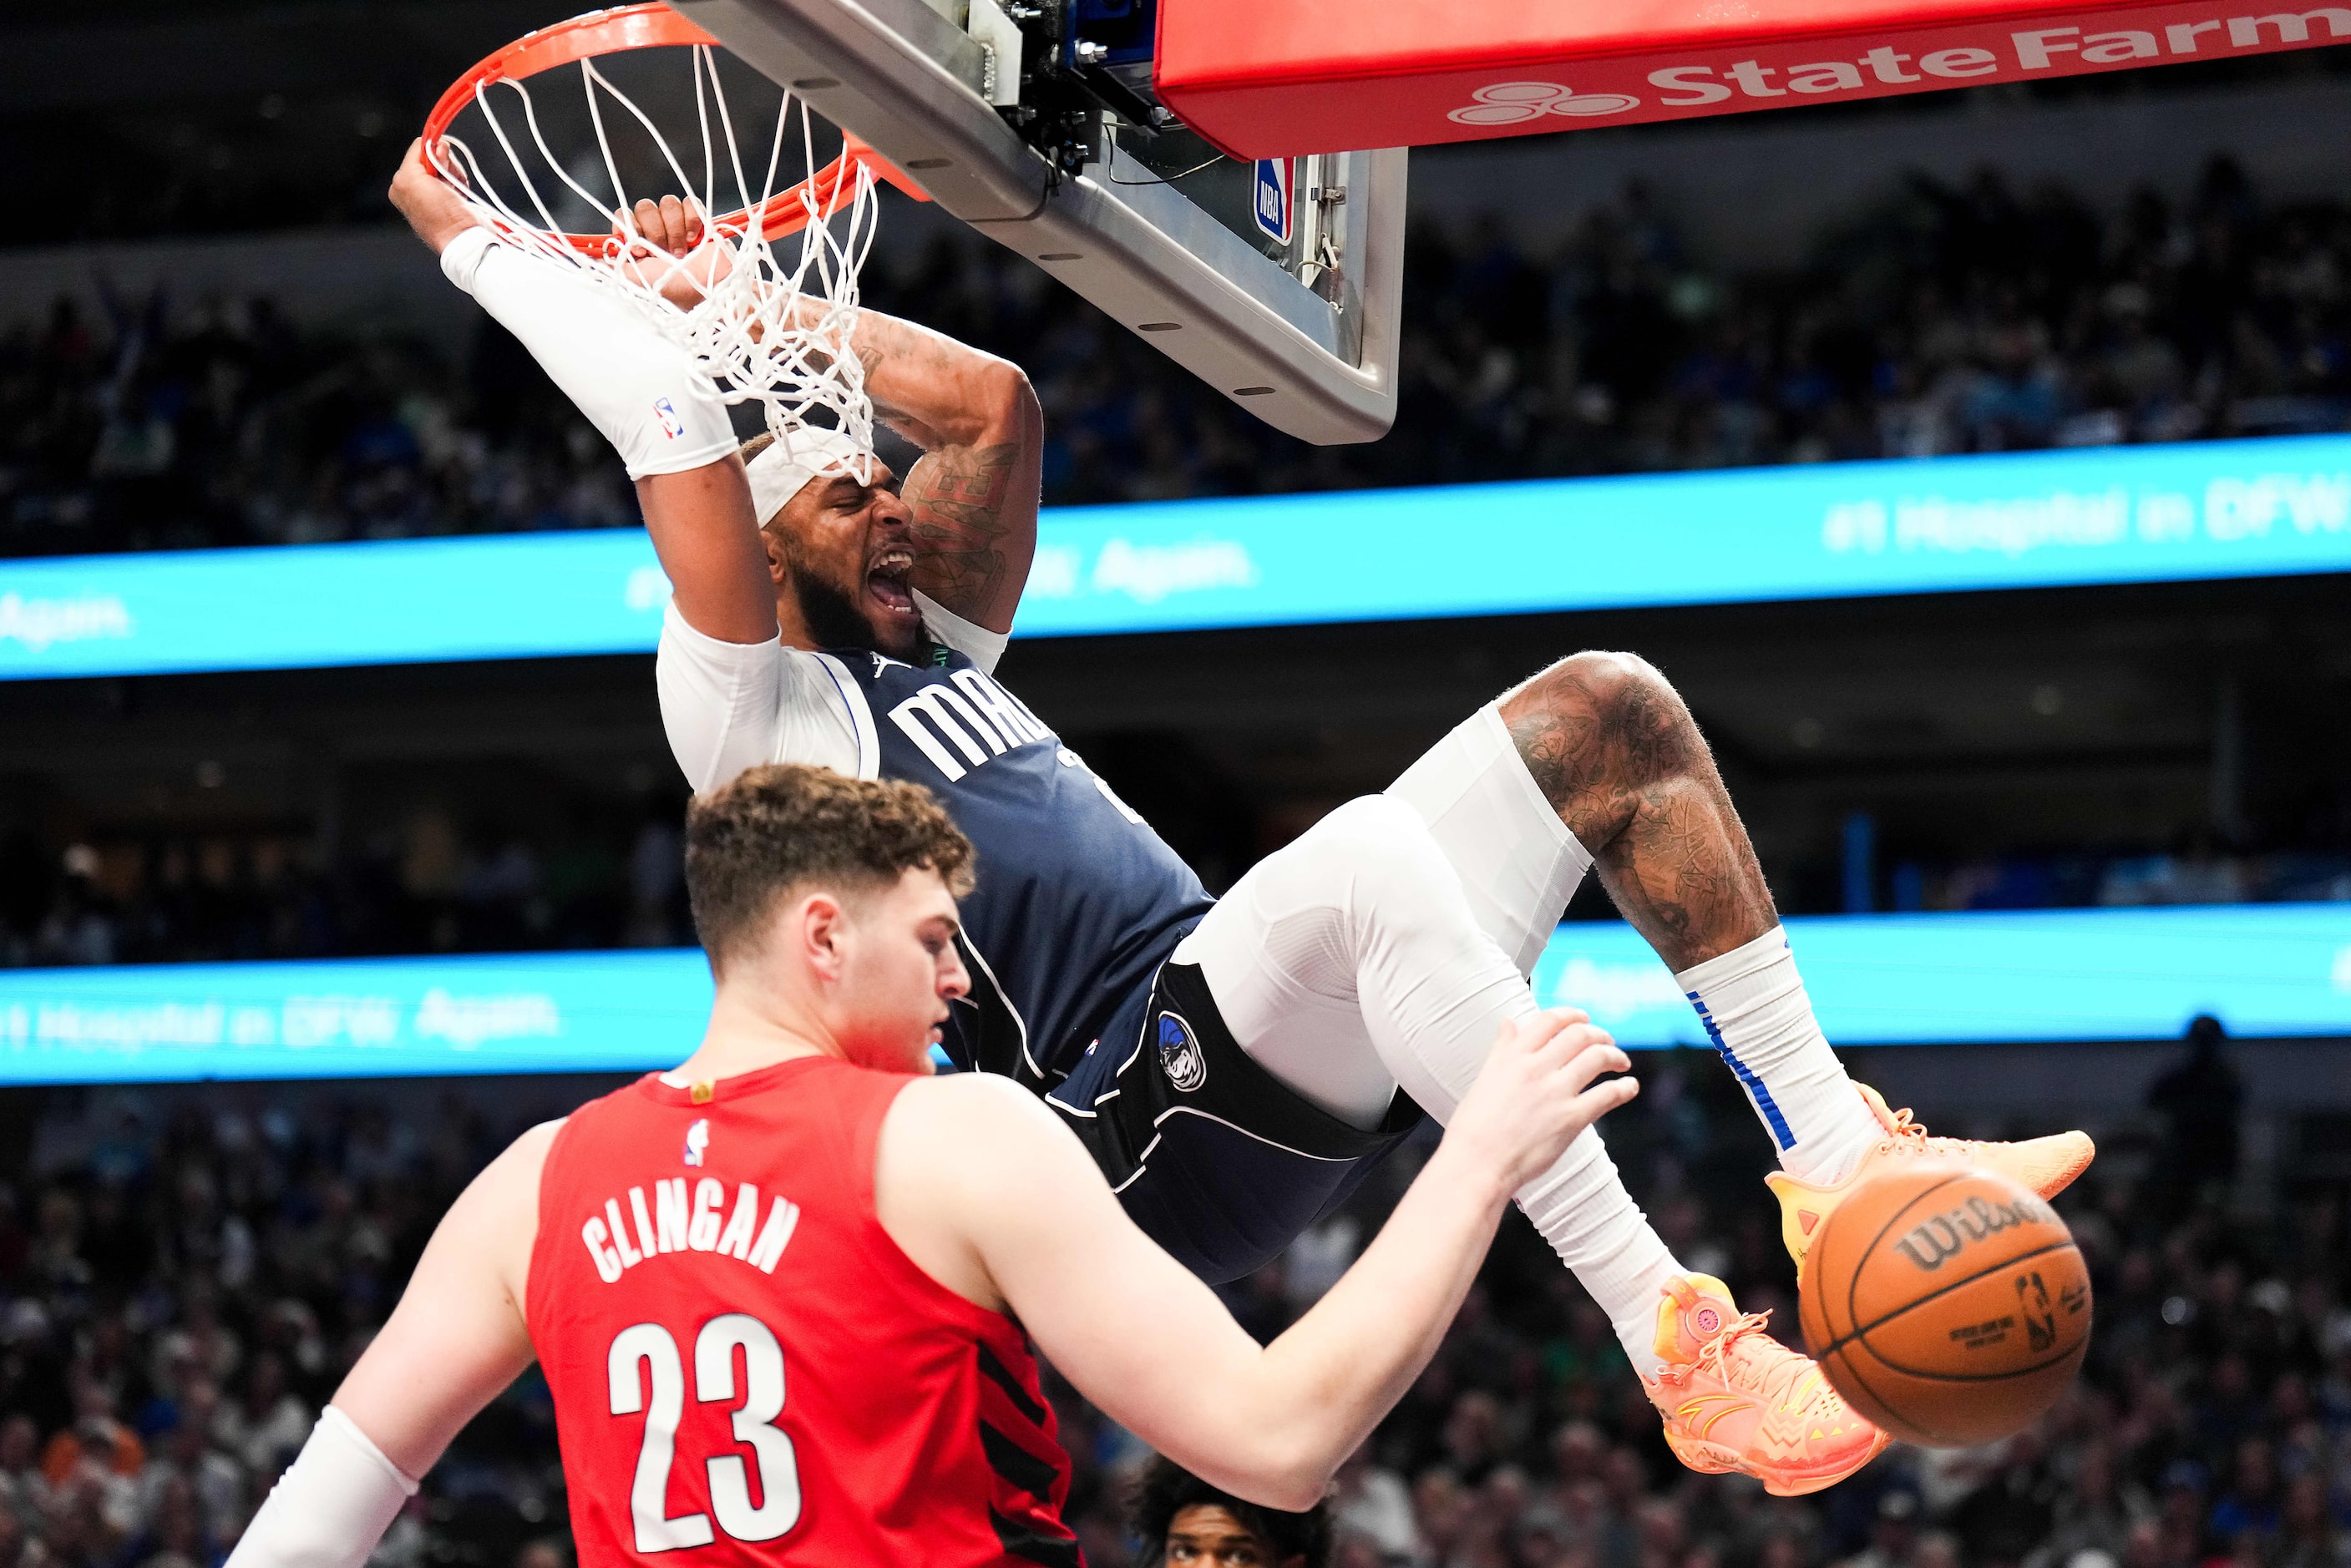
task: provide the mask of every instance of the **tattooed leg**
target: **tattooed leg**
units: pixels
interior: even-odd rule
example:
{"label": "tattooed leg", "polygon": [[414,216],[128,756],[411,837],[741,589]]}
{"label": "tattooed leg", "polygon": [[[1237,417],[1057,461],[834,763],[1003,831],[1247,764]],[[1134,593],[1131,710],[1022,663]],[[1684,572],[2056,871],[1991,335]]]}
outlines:
{"label": "tattooed leg", "polygon": [[1499,710],[1524,763],[1563,822],[1594,857],[1601,878],[1619,909],[1673,970],[1679,971],[1750,942],[1778,924],[1776,910],[1750,842],[1692,715],[1661,672],[1634,654],[1583,651],[1549,667],[1504,698]]}
{"label": "tattooed leg", "polygon": [[1587,651],[1556,663],[1503,699],[1499,710],[1525,763],[1561,818],[1589,851],[1617,908],[1666,961],[1773,1140],[1784,1169],[1807,1180],[1839,1181],[1883,1131],[1819,1027],[1750,841],[1690,712],[1662,674],[1636,656]]}

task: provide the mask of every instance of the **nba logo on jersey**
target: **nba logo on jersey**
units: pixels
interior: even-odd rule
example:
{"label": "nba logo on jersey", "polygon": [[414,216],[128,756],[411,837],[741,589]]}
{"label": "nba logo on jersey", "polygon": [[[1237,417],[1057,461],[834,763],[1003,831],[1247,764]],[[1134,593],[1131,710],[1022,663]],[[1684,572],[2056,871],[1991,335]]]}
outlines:
{"label": "nba logo on jersey", "polygon": [[1271,239],[1285,245],[1291,241],[1293,218],[1294,161],[1286,158],[1256,160],[1254,216],[1258,227]]}
{"label": "nba logo on jersey", "polygon": [[689,1167],[702,1167],[705,1162],[705,1153],[710,1140],[709,1124],[706,1118],[700,1118],[692,1123],[685,1135],[683,1160]]}
{"label": "nba logo on jersey", "polygon": [[1188,1093],[1199,1089],[1205,1082],[1207,1071],[1204,1054],[1186,1022],[1172,1012],[1162,1012],[1158,1024],[1158,1045],[1161,1065],[1171,1084],[1179,1091]]}
{"label": "nba logo on jersey", "polygon": [[685,434],[685,423],[676,411],[671,400],[664,398],[655,400],[653,408],[666,438],[674,440]]}

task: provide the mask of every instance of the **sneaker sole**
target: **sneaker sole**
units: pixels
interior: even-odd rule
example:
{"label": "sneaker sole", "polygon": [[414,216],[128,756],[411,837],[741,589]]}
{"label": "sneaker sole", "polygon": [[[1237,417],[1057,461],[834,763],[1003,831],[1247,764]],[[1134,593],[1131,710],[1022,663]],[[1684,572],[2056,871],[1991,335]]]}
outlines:
{"label": "sneaker sole", "polygon": [[1881,1440],[1858,1460],[1833,1469],[1809,1473],[1780,1471],[1766,1475],[1742,1466],[1740,1454],[1725,1446],[1677,1434],[1669,1428],[1664,1432],[1668,1447],[1687,1468],[1701,1473],[1745,1473],[1761,1481],[1768,1494],[1782,1497],[1802,1496],[1822,1490],[1850,1477],[1876,1457],[1891,1442],[1881,1435]]}

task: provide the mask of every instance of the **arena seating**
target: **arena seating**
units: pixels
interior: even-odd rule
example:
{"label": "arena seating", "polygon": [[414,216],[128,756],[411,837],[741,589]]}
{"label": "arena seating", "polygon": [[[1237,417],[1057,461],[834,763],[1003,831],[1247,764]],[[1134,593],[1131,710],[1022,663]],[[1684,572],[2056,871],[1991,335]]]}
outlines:
{"label": "arena seating", "polygon": [[[2096,1268],[2100,1325],[2084,1386],[2038,1429],[1988,1451],[1892,1453],[1855,1481],[1812,1501],[1773,1501],[1748,1482],[1687,1474],[1658,1448],[1656,1424],[1604,1324],[1525,1223],[1514,1218],[1438,1359],[1341,1482],[1346,1568],[2322,1568],[2346,1561],[2338,1486],[2351,1436],[2351,1311],[2344,1288],[2346,1211],[2323,1187],[2251,1214],[2229,1206],[2229,1162],[2161,1141],[2152,1124],[2104,1129],[2109,1157],[2062,1206]],[[581,1079],[18,1093],[0,1217],[0,1568],[214,1568],[384,1311],[447,1200],[508,1136],[603,1087]],[[1655,1091],[1612,1123],[1611,1146],[1660,1229],[1694,1265],[1715,1269],[1792,1334],[1791,1272],[1758,1174],[1768,1156],[1727,1075],[1708,1061],[1644,1063]],[[532,1376],[471,1427],[374,1560],[377,1568],[561,1568],[569,1543],[549,1405]],[[1254,1333],[1276,1333],[1328,1285],[1401,1188],[1409,1159],[1228,1297]],[[1096,1568],[1127,1563],[1116,1499],[1134,1443],[1062,1389],[1062,1434],[1080,1469],[1073,1514]]]}
{"label": "arena seating", "polygon": [[[2351,421],[2351,341],[2346,335],[2351,215],[2331,204],[2271,204],[2224,159],[2177,208],[2147,192],[2108,222],[2053,185],[2020,193],[1991,169],[1959,189],[1918,178],[1841,230],[1818,235],[1808,265],[1761,273],[1690,254],[1668,213],[1634,186],[1552,254],[1524,249],[1497,223],[1419,232],[1410,250],[1402,413],[1393,435],[1368,448],[1311,449],[1249,421],[1084,305],[990,246],[944,243],[867,281],[868,300],[1021,359],[1049,411],[1046,500],[1055,504],[1719,466],[2334,430]],[[0,548],[7,556],[634,524],[636,514],[615,463],[508,339],[486,335],[463,366],[417,342],[298,332],[266,301],[157,297],[122,302],[109,321],[67,308],[0,341]]]}

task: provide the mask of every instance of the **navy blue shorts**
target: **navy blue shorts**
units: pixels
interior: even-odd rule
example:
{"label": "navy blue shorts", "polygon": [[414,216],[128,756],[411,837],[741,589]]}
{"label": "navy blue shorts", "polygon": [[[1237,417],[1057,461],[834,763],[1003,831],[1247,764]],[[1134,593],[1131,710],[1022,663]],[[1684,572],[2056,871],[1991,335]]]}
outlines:
{"label": "navy blue shorts", "polygon": [[1344,1201],[1374,1164],[1418,1124],[1425,1113],[1400,1091],[1383,1123],[1370,1132],[1353,1127],[1296,1095],[1242,1052],[1222,1020],[1198,967],[1164,963],[1151,986],[1122,1004],[1085,1057],[1045,1098],[1080,1135],[1134,1222],[1164,1248],[1209,1283],[1242,1278],[1279,1255],[1291,1240]]}

